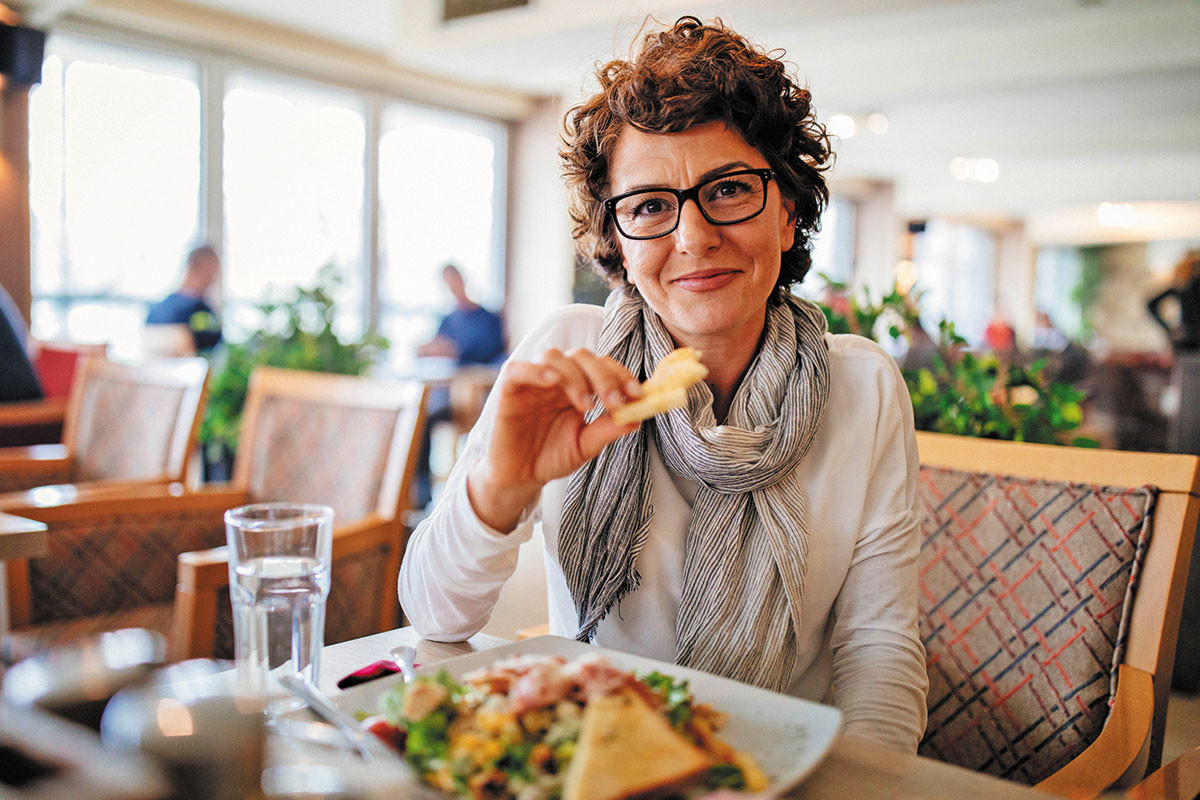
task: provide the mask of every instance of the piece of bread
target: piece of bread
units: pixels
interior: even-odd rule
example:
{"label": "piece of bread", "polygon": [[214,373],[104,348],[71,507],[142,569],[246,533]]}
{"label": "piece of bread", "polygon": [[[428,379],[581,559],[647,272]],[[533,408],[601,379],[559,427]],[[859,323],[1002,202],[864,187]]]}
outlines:
{"label": "piece of bread", "polygon": [[562,800],[619,800],[682,785],[705,773],[713,764],[711,758],[672,727],[666,718],[628,688],[616,694],[591,698],[585,709],[581,733],[565,777]]}
{"label": "piece of bread", "polygon": [[612,409],[613,420],[622,425],[643,421],[655,415],[686,405],[687,389],[707,376],[708,370],[699,360],[700,353],[693,348],[685,347],[676,349],[663,358],[656,367],[652,376],[642,384],[643,397],[633,402]]}

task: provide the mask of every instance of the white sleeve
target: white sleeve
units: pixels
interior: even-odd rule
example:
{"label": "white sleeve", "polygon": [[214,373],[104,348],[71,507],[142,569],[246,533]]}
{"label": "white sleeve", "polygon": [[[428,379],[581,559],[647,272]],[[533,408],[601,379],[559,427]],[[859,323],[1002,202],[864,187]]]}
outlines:
{"label": "white sleeve", "polygon": [[889,357],[889,368],[878,373],[880,408],[868,480],[863,529],[859,533],[851,563],[833,608],[833,700],[844,713],[844,734],[867,738],[896,750],[915,753],[925,727],[927,678],[924,649],[918,632],[917,587],[917,561],[920,544],[920,513],[917,494],[919,467],[910,397],[898,369]]}
{"label": "white sleeve", "polygon": [[422,637],[437,641],[462,641],[475,634],[488,623],[504,582],[515,572],[519,546],[530,538],[539,501],[524,513],[516,528],[508,534],[498,532],[480,521],[467,496],[466,477],[472,465],[483,456],[494,412],[490,400],[469,437],[467,445],[451,472],[444,491],[432,513],[419,524],[409,540],[401,566],[398,583],[399,600],[406,619]]}
{"label": "white sleeve", "polygon": [[[402,562],[398,582],[399,601],[406,618],[422,637],[437,641],[463,641],[476,633],[488,623],[504,583],[511,577],[516,568],[519,546],[530,538],[541,513],[540,497],[525,510],[512,533],[504,534],[486,525],[477,516],[467,496],[466,479],[469,470],[485,453],[496,411],[494,394],[489,397],[431,515],[421,522],[410,538]],[[599,307],[568,306],[549,316],[511,355],[514,360],[535,361],[549,347],[567,348],[587,344],[597,335],[603,312]]]}

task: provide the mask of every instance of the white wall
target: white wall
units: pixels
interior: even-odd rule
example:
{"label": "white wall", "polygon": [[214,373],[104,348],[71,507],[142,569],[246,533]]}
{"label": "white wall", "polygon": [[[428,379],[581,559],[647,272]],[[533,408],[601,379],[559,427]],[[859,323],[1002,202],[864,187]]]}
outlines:
{"label": "white wall", "polygon": [[514,126],[510,149],[508,275],[506,319],[510,341],[514,346],[541,319],[551,311],[571,301],[573,255],[566,196],[557,155],[563,112],[559,99],[539,101],[529,116]]}

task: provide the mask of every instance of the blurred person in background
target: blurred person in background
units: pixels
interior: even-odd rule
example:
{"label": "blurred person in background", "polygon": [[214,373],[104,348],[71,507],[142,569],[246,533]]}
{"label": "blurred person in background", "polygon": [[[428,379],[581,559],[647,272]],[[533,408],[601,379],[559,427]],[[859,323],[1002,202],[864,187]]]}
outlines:
{"label": "blurred person in background", "polygon": [[28,331],[16,305],[4,288],[0,285],[0,403],[15,402],[40,399],[43,393],[27,351]]}
{"label": "blurred person in background", "polygon": [[[1192,250],[1175,266],[1172,285],[1149,301],[1148,308],[1155,321],[1166,330],[1175,349],[1190,351],[1200,349],[1200,250]],[[1177,324],[1168,321],[1162,314],[1164,302],[1173,298],[1179,305]]]}
{"label": "blurred person in background", "polygon": [[454,309],[441,319],[436,335],[432,340],[418,347],[417,354],[422,357],[444,357],[454,359],[459,366],[495,363],[503,357],[506,347],[501,316],[475,303],[467,293],[464,279],[458,268],[452,264],[447,264],[442,271],[442,278],[454,300]]}
{"label": "blurred person in background", "polygon": [[214,311],[207,301],[206,295],[219,279],[221,271],[221,261],[214,247],[206,244],[195,248],[188,254],[183,281],[178,289],[150,308],[146,321],[147,325],[170,324],[186,324],[191,331],[197,353],[210,352],[221,340],[221,328]]}
{"label": "blurred person in background", "polygon": [[[811,242],[826,203],[830,144],[807,89],[798,84],[783,61],[722,24],[684,16],[672,26],[650,25],[628,59],[598,67],[599,91],[568,112],[562,150],[577,248],[615,287],[604,307],[576,305],[557,310],[535,328],[507,361],[434,510],[414,531],[402,564],[398,591],[406,615],[420,635],[436,641],[464,641],[484,626],[537,523],[544,537],[550,633],[687,666],[842,708],[845,734],[914,753],[926,722],[927,671],[917,623],[918,467],[911,401],[898,367],[879,345],[858,335],[830,335],[821,309],[791,292],[811,269]],[[687,403],[639,423],[619,424],[610,412],[643,395],[641,384],[674,348],[693,347],[709,374],[687,392]]]}
{"label": "blurred person in background", "polygon": [[[446,264],[442,270],[442,279],[453,298],[455,308],[442,318],[433,339],[417,348],[418,357],[436,357],[453,359],[458,367],[477,365],[500,364],[507,352],[501,316],[481,306],[469,297],[461,271],[454,264]],[[431,433],[434,424],[451,420],[452,412],[449,389],[443,386],[436,386],[428,394],[426,419],[416,470],[414,489],[414,503],[416,508],[424,508],[432,500]]]}

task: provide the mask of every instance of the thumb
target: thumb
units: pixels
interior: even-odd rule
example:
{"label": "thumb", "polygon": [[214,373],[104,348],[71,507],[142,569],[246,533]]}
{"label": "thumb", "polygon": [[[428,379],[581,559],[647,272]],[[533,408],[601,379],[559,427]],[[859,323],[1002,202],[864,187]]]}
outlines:
{"label": "thumb", "polygon": [[606,413],[583,428],[580,432],[579,440],[580,452],[585,461],[590,460],[598,455],[605,446],[618,439],[639,429],[640,423],[621,425],[615,422],[610,414]]}

